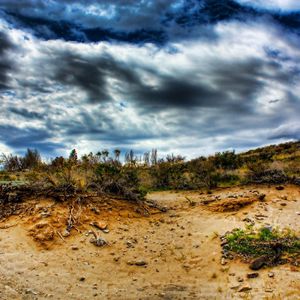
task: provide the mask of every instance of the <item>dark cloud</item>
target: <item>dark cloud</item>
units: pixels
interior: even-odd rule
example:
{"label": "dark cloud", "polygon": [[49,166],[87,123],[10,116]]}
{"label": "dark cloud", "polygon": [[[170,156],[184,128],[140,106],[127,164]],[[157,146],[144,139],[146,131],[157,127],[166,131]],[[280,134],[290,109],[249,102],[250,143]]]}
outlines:
{"label": "dark cloud", "polygon": [[64,148],[64,144],[58,143],[50,142],[51,135],[49,131],[45,129],[30,128],[20,128],[10,125],[0,125],[0,141],[3,141],[5,144],[19,152],[27,148],[35,148],[44,153],[55,153],[60,149]]}
{"label": "dark cloud", "polygon": [[22,28],[26,28],[40,38],[47,39],[63,39],[67,41],[87,42],[110,41],[116,41],[140,44],[147,43],[154,43],[158,45],[165,45],[169,40],[188,39],[196,34],[205,38],[215,38],[212,28],[207,26],[220,22],[234,20],[244,21],[255,18],[268,18],[289,30],[300,33],[300,12],[291,12],[283,14],[278,12],[272,12],[241,4],[233,0],[192,0],[176,1],[166,0],[154,1],[150,0],[124,1],[50,1],[52,2],[27,0],[22,2],[13,0],[11,1],[1,1],[0,6],[3,12],[3,17],[16,26]]}
{"label": "dark cloud", "polygon": [[15,47],[8,37],[5,33],[0,31],[0,90],[2,89],[6,89],[10,86],[8,86],[9,81],[9,77],[8,73],[12,70],[13,70],[13,64],[11,60],[9,59],[7,55],[9,51],[13,50]]}
{"label": "dark cloud", "polygon": [[96,151],[105,148],[139,149],[143,151],[156,147],[166,152],[181,152],[185,155],[195,156],[234,147],[240,149],[263,144],[269,141],[297,138],[299,129],[299,91],[300,69],[298,12],[285,13],[249,7],[232,0],[220,1],[213,0],[157,1],[82,1],[2,0],[0,4],[0,94],[1,100],[0,123],[0,149],[11,149],[18,152],[24,151],[27,147],[38,148],[44,155],[62,153],[62,148],[77,148],[82,152]]}
{"label": "dark cloud", "polygon": [[9,107],[9,111],[17,115],[24,117],[26,119],[44,119],[45,115],[34,111],[29,111],[28,109],[22,108],[11,107],[10,109]]}

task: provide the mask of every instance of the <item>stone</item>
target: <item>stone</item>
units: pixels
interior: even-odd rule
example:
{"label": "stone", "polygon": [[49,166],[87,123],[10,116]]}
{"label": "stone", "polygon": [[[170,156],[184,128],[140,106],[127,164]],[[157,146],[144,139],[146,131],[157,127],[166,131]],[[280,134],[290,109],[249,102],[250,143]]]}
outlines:
{"label": "stone", "polygon": [[274,278],[275,274],[274,272],[269,272],[268,275],[270,278]]}
{"label": "stone", "polygon": [[238,292],[246,292],[251,290],[252,288],[248,285],[247,284],[242,286],[238,289]]}
{"label": "stone", "polygon": [[64,230],[64,232],[62,234],[63,237],[67,237],[70,236],[70,232],[68,230]]}
{"label": "stone", "polygon": [[252,279],[253,278],[257,278],[259,275],[259,273],[248,273],[247,276],[247,278]]}
{"label": "stone", "polygon": [[106,240],[100,237],[94,237],[90,239],[90,243],[94,244],[95,246],[100,247],[104,246],[108,244]]}
{"label": "stone", "polygon": [[128,265],[143,266],[149,265],[148,264],[148,262],[144,261],[146,260],[141,259],[139,260],[132,260],[127,262]]}
{"label": "stone", "polygon": [[256,259],[251,263],[249,267],[250,267],[251,270],[258,270],[262,268],[265,264],[268,259],[268,256],[264,255],[265,256],[262,256]]}
{"label": "stone", "polygon": [[102,221],[97,221],[96,223],[96,221],[89,224],[101,230],[103,230],[107,229],[107,223],[106,223]]}

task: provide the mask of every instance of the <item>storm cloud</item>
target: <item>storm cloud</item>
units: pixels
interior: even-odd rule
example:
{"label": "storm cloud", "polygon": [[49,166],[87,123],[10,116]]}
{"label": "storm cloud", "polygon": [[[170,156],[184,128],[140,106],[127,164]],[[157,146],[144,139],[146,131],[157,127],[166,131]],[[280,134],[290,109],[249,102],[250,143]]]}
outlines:
{"label": "storm cloud", "polygon": [[275,10],[266,4],[262,9],[261,4],[250,5],[244,1],[119,1],[50,1],[0,1],[0,40],[0,151],[21,152],[28,147],[38,148],[46,156],[65,154],[73,147],[81,153],[108,148],[135,149],[142,152],[155,147],[163,154],[170,152],[181,153],[189,157],[235,148],[241,150],[256,146],[298,138],[300,102],[299,97],[300,62],[298,13],[291,0],[289,9]]}

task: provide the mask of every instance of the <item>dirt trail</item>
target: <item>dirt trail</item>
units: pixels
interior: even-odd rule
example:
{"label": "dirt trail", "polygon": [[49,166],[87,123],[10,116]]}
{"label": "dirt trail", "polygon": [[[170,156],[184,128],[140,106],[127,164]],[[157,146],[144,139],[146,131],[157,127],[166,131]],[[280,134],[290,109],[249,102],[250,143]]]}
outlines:
{"label": "dirt trail", "polygon": [[[73,234],[64,241],[57,236],[47,249],[39,247],[29,234],[34,224],[59,216],[59,211],[66,209],[58,205],[52,209],[53,216],[38,217],[34,216],[20,218],[15,216],[0,224],[0,299],[74,299],[78,300],[91,299],[300,299],[300,269],[286,265],[260,270],[258,278],[247,279],[247,274],[251,272],[246,264],[236,261],[231,261],[224,265],[221,264],[221,250],[219,236],[236,227],[244,227],[246,218],[253,220],[257,226],[267,225],[293,228],[299,233],[300,211],[300,191],[298,187],[288,186],[280,192],[273,187],[246,187],[215,190],[211,196],[198,192],[161,192],[151,193],[148,197],[171,209],[166,213],[157,213],[148,217],[142,217],[129,208],[124,209],[116,213],[108,208],[103,208],[98,215],[86,215],[86,224],[78,229],[82,232]],[[209,209],[210,204],[202,205],[203,200],[227,199],[252,195],[255,191],[266,194],[265,202],[256,201],[238,211],[228,212],[214,212]],[[108,247],[96,247],[89,242],[91,237],[85,235],[90,228],[89,224],[94,218],[108,223],[109,233],[100,233],[109,243]],[[51,207],[51,202],[45,200],[37,205],[43,208]],[[237,291],[242,287],[249,291],[241,292]],[[270,278],[268,272],[274,272],[274,277]],[[240,276],[244,281],[238,282]]]}

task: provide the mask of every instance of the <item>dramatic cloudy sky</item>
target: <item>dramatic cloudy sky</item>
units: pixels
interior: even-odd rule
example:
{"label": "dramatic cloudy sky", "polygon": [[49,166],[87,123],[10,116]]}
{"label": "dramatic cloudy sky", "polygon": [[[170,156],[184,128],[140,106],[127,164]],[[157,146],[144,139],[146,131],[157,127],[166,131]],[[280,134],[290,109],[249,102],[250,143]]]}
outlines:
{"label": "dramatic cloudy sky", "polygon": [[45,157],[66,153],[73,148],[79,149],[80,154],[105,148],[112,149],[117,147],[125,151],[131,148],[141,152],[157,147],[161,154],[173,152],[192,157],[234,148],[239,151],[253,147],[300,138],[300,0],[103,0],[0,0],[0,152],[22,153],[27,147],[39,149]]}

